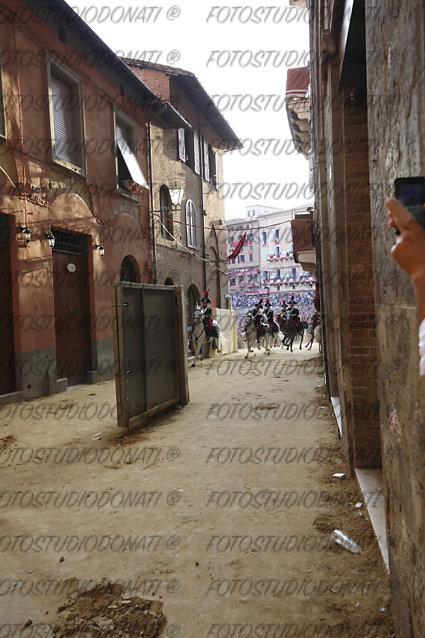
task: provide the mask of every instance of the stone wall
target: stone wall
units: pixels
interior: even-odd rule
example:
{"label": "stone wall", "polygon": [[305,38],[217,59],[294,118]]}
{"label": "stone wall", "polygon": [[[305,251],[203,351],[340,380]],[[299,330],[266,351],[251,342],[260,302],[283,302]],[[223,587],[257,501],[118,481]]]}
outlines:
{"label": "stone wall", "polygon": [[373,235],[375,298],[377,318],[378,368],[380,410],[381,416],[388,534],[389,538],[390,572],[396,621],[400,638],[423,638],[425,631],[425,546],[424,535],[425,513],[425,471],[423,462],[425,450],[425,379],[418,376],[417,329],[414,293],[408,276],[400,270],[389,255],[395,239],[393,230],[387,227],[386,211],[382,205],[385,197],[393,194],[393,181],[395,177],[425,175],[425,97],[424,28],[425,12],[423,3],[411,0],[400,3],[393,0],[382,0],[376,7],[366,6],[366,40],[369,57],[368,69],[371,208]]}

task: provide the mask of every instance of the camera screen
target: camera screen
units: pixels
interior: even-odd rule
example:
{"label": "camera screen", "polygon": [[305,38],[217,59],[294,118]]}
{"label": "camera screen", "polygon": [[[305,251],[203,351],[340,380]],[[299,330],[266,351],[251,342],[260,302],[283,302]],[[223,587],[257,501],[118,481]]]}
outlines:
{"label": "camera screen", "polygon": [[412,183],[408,183],[400,184],[399,187],[398,197],[405,206],[424,203],[425,199],[424,187],[422,183]]}

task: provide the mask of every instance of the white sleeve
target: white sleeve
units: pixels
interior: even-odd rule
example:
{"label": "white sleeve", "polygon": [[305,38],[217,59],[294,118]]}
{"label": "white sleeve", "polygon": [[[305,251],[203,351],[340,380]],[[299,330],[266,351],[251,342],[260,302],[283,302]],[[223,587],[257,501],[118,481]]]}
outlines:
{"label": "white sleeve", "polygon": [[420,366],[420,375],[425,376],[425,319],[423,319],[419,327],[419,346]]}

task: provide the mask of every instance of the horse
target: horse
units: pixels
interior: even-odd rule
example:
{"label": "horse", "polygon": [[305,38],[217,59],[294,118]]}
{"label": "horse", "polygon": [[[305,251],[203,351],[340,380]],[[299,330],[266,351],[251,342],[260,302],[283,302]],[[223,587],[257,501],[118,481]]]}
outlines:
{"label": "horse", "polygon": [[289,318],[286,322],[286,324],[283,330],[284,338],[282,345],[289,349],[293,352],[292,346],[294,340],[296,336],[300,335],[300,350],[302,347],[303,338],[305,329],[308,328],[308,324],[302,320],[297,326],[293,318]]}
{"label": "horse", "polygon": [[321,327],[319,323],[314,330],[314,338],[317,343],[319,343],[319,351],[321,354],[322,350],[322,342]]}
{"label": "horse", "polygon": [[320,315],[316,311],[313,315],[311,324],[308,329],[309,335],[310,333],[310,338],[308,342],[305,347],[311,350],[312,345],[314,341],[319,342],[319,352],[321,352],[321,340],[320,319]]}
{"label": "horse", "polygon": [[[198,358],[202,361],[204,357],[203,347],[207,340],[207,336],[203,320],[203,315],[202,308],[197,305],[195,308],[193,321],[192,340],[192,349],[194,353],[195,357],[195,361],[192,363],[192,367],[194,367]],[[202,351],[202,356],[199,355],[200,351]]]}
{"label": "horse", "polygon": [[246,336],[247,346],[248,350],[245,358],[249,358],[249,353],[254,351],[252,346],[256,343],[257,337],[257,331],[251,311],[246,315],[243,327]]}
{"label": "horse", "polygon": [[265,354],[270,354],[269,339],[272,330],[268,324],[261,321],[261,330],[262,334],[259,338],[257,334],[257,327],[254,320],[252,311],[249,311],[246,316],[244,324],[244,329],[246,337],[248,350],[247,354],[245,358],[249,358],[249,353],[253,351],[252,347],[256,341],[257,343],[258,349],[261,350],[261,342],[265,349]]}

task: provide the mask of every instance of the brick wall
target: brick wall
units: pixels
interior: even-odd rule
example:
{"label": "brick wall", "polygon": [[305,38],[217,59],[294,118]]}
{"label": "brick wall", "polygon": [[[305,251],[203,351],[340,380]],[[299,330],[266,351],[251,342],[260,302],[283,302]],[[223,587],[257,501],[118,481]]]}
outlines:
{"label": "brick wall", "polygon": [[352,102],[352,89],[346,88],[343,92],[343,125],[345,220],[346,266],[348,301],[347,321],[349,352],[349,364],[352,393],[352,420],[354,447],[354,465],[360,468],[381,467],[380,430],[378,411],[376,341],[373,278],[369,186],[367,103],[365,97],[357,97]]}

